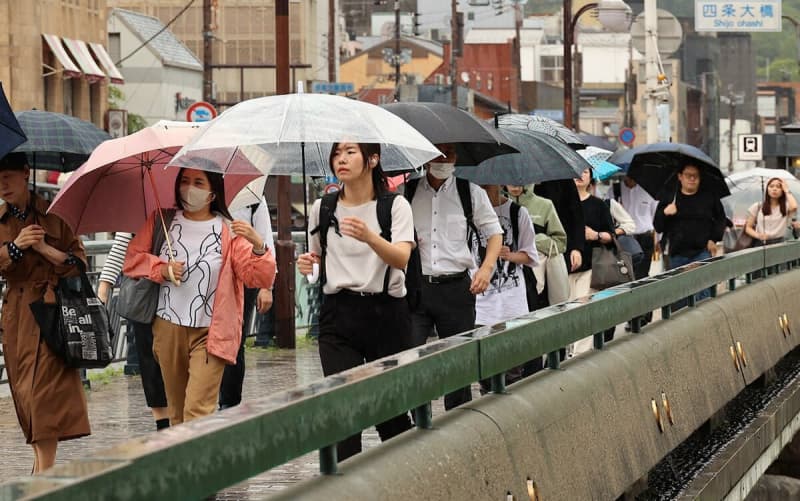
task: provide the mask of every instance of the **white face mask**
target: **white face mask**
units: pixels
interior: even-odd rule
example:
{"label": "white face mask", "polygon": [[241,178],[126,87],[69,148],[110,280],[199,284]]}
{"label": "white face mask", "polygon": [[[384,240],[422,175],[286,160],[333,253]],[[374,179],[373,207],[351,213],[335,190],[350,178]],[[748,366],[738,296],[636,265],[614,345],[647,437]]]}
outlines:
{"label": "white face mask", "polygon": [[435,178],[441,180],[445,180],[452,176],[455,170],[455,163],[434,162],[430,162],[429,165],[428,172]]}
{"label": "white face mask", "polygon": [[211,203],[211,196],[212,192],[198,188],[194,186],[181,186],[180,193],[185,210],[191,212],[195,212],[200,210]]}

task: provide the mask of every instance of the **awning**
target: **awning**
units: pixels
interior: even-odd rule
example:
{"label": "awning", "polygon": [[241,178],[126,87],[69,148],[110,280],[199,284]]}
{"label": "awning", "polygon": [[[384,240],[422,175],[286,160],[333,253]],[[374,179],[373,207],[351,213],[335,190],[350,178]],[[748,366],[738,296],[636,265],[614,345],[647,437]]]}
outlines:
{"label": "awning", "polygon": [[110,56],[102,45],[98,43],[89,43],[90,48],[103,67],[110,78],[112,83],[124,84],[124,78],[115,65]]}
{"label": "awning", "polygon": [[50,49],[63,68],[63,73],[66,78],[80,77],[82,73],[70,58],[61,42],[61,40],[57,35],[43,34],[42,35]]}
{"label": "awning", "polygon": [[87,78],[90,82],[94,82],[105,79],[106,75],[96,64],[85,42],[80,40],[75,40],[67,38],[62,38],[65,44]]}

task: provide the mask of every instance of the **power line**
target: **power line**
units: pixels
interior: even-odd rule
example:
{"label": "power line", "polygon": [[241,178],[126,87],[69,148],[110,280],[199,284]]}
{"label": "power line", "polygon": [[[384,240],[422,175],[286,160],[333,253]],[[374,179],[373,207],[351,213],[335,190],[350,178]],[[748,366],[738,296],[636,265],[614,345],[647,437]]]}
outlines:
{"label": "power line", "polygon": [[179,13],[175,16],[161,29],[135,49],[124,57],[119,60],[115,63],[115,67],[119,65],[126,60],[131,57],[140,50],[149,44],[153,40],[166,30],[183,14],[191,7],[195,0],[191,0],[178,12]]}

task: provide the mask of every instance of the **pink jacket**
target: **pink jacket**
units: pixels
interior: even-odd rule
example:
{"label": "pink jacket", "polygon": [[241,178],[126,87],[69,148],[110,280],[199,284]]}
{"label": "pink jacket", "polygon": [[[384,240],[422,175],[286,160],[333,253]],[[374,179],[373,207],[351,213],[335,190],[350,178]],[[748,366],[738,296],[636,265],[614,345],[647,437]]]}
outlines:
{"label": "pink jacket", "polygon": [[[252,252],[252,245],[244,238],[231,235],[227,225],[223,225],[222,238],[222,266],[213,306],[212,320],[207,341],[207,352],[232,364],[236,364],[236,357],[241,339],[244,301],[244,286],[255,288],[267,288],[272,286],[276,269],[275,259],[269,250],[261,257]],[[145,278],[157,283],[164,283],[161,271],[162,259],[151,254],[151,246],[155,213],[153,212],[143,227],[136,234],[129,244],[123,269],[125,275],[134,278]]]}

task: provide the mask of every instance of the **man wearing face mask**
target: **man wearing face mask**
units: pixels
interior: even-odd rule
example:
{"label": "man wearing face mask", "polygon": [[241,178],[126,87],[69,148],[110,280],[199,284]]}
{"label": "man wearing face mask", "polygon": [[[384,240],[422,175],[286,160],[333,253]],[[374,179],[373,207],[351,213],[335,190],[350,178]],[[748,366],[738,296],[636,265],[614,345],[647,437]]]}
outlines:
{"label": "man wearing face mask", "polygon": [[[412,314],[414,346],[423,345],[434,328],[441,339],[473,329],[475,324],[475,296],[487,290],[501,248],[503,229],[485,191],[475,184],[454,177],[457,147],[453,144],[437,144],[445,158],[427,164],[424,178],[409,181],[406,186],[405,195],[411,203],[420,254],[423,278],[421,304]],[[471,243],[475,230],[487,238],[486,253],[481,264],[477,268],[471,252]],[[445,396],[445,408],[449,409],[471,400],[470,388],[466,387]]]}

